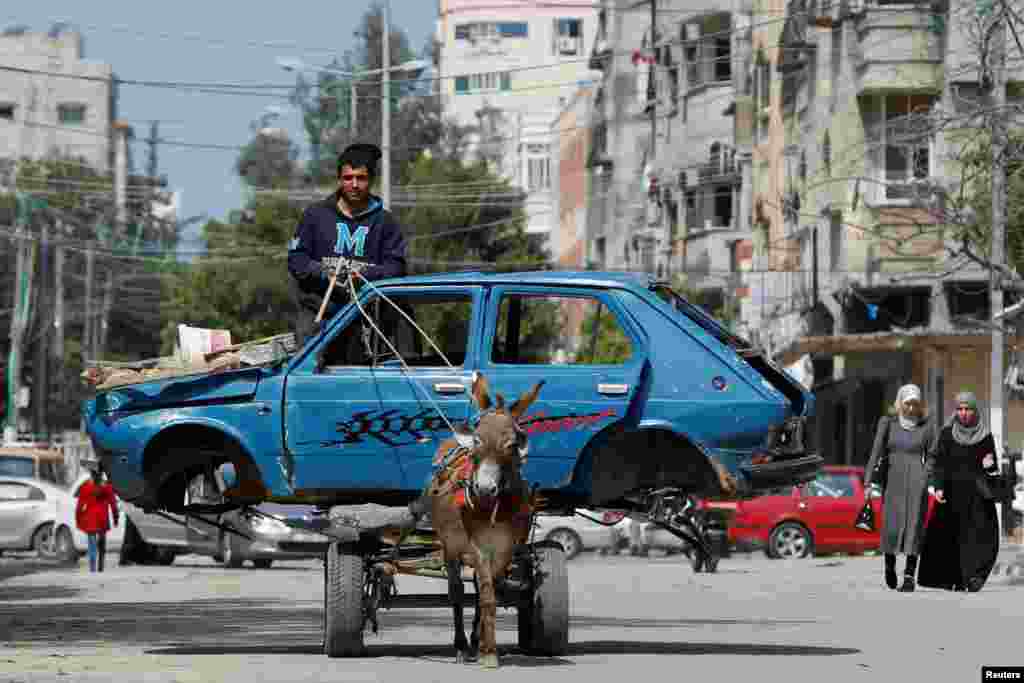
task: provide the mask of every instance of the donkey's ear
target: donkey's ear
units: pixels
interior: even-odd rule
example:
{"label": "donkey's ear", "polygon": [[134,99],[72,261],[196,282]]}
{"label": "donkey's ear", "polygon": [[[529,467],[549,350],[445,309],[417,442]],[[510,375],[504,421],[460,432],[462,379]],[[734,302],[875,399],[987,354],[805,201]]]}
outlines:
{"label": "donkey's ear", "polygon": [[489,386],[487,381],[483,374],[478,372],[474,372],[474,377],[471,389],[472,396],[479,410],[484,411],[488,410],[491,406],[491,402],[489,392]]}
{"label": "donkey's ear", "polygon": [[540,390],[546,381],[540,380],[532,390],[518,399],[511,407],[509,411],[513,418],[518,420],[521,416],[537,398]]}

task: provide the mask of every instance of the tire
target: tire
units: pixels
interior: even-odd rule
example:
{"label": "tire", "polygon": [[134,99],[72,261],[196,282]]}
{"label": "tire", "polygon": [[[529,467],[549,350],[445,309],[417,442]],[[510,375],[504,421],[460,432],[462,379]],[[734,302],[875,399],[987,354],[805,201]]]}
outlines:
{"label": "tire", "polygon": [[324,621],[324,652],[329,658],[358,657],[365,654],[363,621],[364,558],[349,544],[334,542],[327,547],[325,568]]}
{"label": "tire", "polygon": [[793,522],[784,522],[776,527],[770,535],[766,551],[772,559],[795,559],[809,557],[812,553],[812,538],[810,533],[803,525]]}
{"label": "tire", "polygon": [[175,551],[170,548],[164,547],[156,547],[154,551],[154,559],[156,563],[161,566],[170,566],[174,561],[176,557]]}
{"label": "tire", "polygon": [[567,568],[565,552],[555,547],[547,546],[536,549],[536,563],[526,575],[532,577],[531,584],[518,607],[518,643],[520,650],[527,654],[546,656],[562,656],[568,651],[568,644],[570,600]]}
{"label": "tire", "polygon": [[576,532],[571,529],[564,527],[558,527],[547,534],[545,540],[557,543],[563,548],[566,560],[571,560],[581,553],[583,549],[583,544],[582,540]]}
{"label": "tire", "polygon": [[253,562],[254,567],[260,569],[267,569],[271,568],[273,561],[272,559],[254,559]]}
{"label": "tire", "polygon": [[220,549],[221,561],[224,567],[229,568],[241,568],[243,561],[240,550],[240,545],[237,538],[234,534],[227,532],[221,533]]}

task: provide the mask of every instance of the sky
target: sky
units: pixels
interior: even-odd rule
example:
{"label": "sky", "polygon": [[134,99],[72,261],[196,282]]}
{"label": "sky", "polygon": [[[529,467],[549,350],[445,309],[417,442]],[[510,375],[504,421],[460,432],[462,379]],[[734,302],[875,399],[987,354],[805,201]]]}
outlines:
{"label": "sky", "polygon": [[[46,32],[57,20],[71,23],[83,36],[85,59],[110,64],[118,78],[183,82],[294,85],[296,76],[277,66],[278,57],[298,58],[310,66],[325,66],[357,45],[353,33],[372,0],[292,0],[272,10],[257,3],[234,0],[177,0],[173,3],[63,0],[38,0],[34,2],[5,3],[9,7],[0,10],[0,26],[23,23],[33,32]],[[251,138],[250,124],[275,105],[281,113],[272,125],[286,128],[306,159],[308,155],[299,113],[284,97],[224,95],[123,85],[119,94],[119,117],[133,125],[136,140],[132,148],[135,172],[146,171],[150,122],[158,119],[160,138],[191,143],[242,146]],[[180,191],[179,220],[201,215],[220,220],[244,203],[242,183],[233,169],[238,151],[197,149],[161,145],[158,149],[159,173],[166,175],[170,189]],[[404,30],[413,49],[419,51],[434,33],[438,2],[434,0],[391,0],[392,27]],[[203,221],[187,229],[181,251],[200,248],[197,238]]]}

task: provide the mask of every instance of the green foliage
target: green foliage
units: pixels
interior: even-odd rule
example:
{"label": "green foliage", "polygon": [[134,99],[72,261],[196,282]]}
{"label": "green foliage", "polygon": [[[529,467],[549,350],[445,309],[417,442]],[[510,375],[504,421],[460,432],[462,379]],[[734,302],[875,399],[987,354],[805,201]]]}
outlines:
{"label": "green foliage", "polygon": [[632,344],[611,312],[602,306],[597,306],[594,311],[584,318],[581,328],[581,343],[576,355],[576,364],[621,364],[632,354]]}
{"label": "green foliage", "polygon": [[[423,203],[399,209],[396,214],[410,241],[410,253],[417,271],[439,271],[459,269],[458,262],[474,262],[493,263],[507,270],[535,268],[547,258],[539,240],[525,234],[525,215],[520,204],[503,198],[504,206],[482,206],[477,202],[486,202],[489,195],[513,196],[515,191],[508,183],[500,180],[480,164],[464,164],[457,160],[421,155],[406,171],[410,187],[423,186]],[[448,205],[436,198],[452,192],[457,187],[458,198]],[[492,189],[480,191],[483,182]]]}
{"label": "green foliage", "polygon": [[[968,243],[975,252],[987,257],[991,252],[992,214],[991,174],[992,164],[991,137],[979,134],[975,131],[971,138],[963,141],[962,151],[959,156],[961,171],[959,192],[948,199],[947,211],[954,215],[969,216],[967,220],[951,220],[952,239]],[[1024,165],[1017,162],[1008,165],[1006,189],[1008,198],[1006,205],[1007,260],[1010,266],[1020,272],[1024,272]],[[1018,132],[1010,136],[1009,148],[1021,149],[1024,144],[1024,136]]]}
{"label": "green foliage", "polygon": [[299,309],[296,295],[286,266],[287,244],[301,215],[301,208],[285,200],[260,198],[253,203],[252,223],[232,224],[212,220],[204,226],[203,235],[210,254],[198,260],[186,272],[166,275],[167,291],[161,352],[168,355],[174,348],[178,324],[230,330],[234,341],[239,342],[291,331]]}

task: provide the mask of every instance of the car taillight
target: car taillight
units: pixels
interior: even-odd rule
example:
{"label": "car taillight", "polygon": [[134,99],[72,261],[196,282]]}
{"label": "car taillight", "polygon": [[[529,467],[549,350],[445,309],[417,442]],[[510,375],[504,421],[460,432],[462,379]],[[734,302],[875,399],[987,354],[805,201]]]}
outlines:
{"label": "car taillight", "polygon": [[604,513],[602,517],[602,521],[607,524],[614,524],[619,522],[625,517],[625,513],[620,511],[609,511]]}

